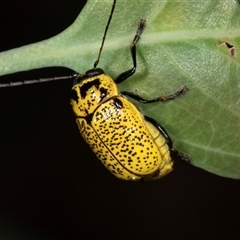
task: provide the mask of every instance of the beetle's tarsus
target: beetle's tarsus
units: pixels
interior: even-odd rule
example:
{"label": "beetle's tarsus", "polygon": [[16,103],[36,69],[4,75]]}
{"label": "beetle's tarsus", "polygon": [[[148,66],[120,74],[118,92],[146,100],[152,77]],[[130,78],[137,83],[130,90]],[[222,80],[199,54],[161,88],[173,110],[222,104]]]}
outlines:
{"label": "beetle's tarsus", "polygon": [[185,86],[180,86],[182,87],[178,88],[176,92],[167,96],[162,96],[160,97],[160,101],[172,100],[176,98],[177,97],[179,97],[183,95],[188,91],[190,90]]}
{"label": "beetle's tarsus", "polygon": [[136,30],[136,35],[135,35],[133,40],[131,46],[134,45],[136,45],[140,38],[140,36],[142,33],[146,25],[146,20],[142,19],[140,19],[140,23],[139,21],[137,32]]}
{"label": "beetle's tarsus", "polygon": [[185,86],[181,86],[176,92],[176,95],[179,96],[183,95],[184,94],[188,91],[190,90]]}
{"label": "beetle's tarsus", "polygon": [[173,154],[179,159],[189,164],[190,162],[191,164],[191,157],[188,155],[182,152],[181,152],[174,148],[172,148],[171,151],[172,155]]}

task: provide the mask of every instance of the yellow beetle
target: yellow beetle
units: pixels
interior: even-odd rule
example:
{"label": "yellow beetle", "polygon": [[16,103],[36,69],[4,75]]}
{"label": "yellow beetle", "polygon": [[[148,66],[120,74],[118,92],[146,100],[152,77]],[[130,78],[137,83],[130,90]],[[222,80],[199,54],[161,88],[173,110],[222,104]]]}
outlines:
{"label": "yellow beetle", "polygon": [[175,154],[189,163],[190,159],[188,155],[181,153],[172,147],[172,142],[169,136],[162,126],[155,120],[142,114],[131,102],[126,99],[126,95],[142,103],[149,103],[153,102],[171,100],[183,94],[188,90],[185,86],[181,87],[173,94],[166,96],[161,96],[151,100],[147,100],[131,92],[118,92],[117,85],[133,75],[136,69],[136,45],[140,38],[142,32],[146,25],[146,21],[141,19],[138,25],[136,34],[130,46],[133,64],[132,68],[122,73],[114,80],[110,76],[106,75],[102,69],[96,68],[100,58],[106,35],[112,16],[116,2],[116,0],[113,3],[112,9],[105,31],[98,57],[94,64],[94,68],[89,70],[82,74],[75,75],[74,85],[71,94],[71,104],[76,117],[76,120],[80,133],[96,155],[108,170],[117,177],[124,180],[148,180],[161,178],[171,171],[173,163],[171,158],[171,154]]}

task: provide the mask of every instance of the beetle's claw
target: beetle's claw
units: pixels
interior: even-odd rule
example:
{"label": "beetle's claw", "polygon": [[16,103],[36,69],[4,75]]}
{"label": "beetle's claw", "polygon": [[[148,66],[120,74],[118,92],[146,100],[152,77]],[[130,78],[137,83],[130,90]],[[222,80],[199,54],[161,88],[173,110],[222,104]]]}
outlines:
{"label": "beetle's claw", "polygon": [[187,163],[191,163],[191,157],[188,155],[184,153],[180,152],[176,149],[175,148],[171,148],[171,150],[170,150],[174,155],[176,157]]}
{"label": "beetle's claw", "polygon": [[191,163],[191,157],[188,155],[184,153],[180,152],[178,152],[178,157],[182,160],[187,163]]}
{"label": "beetle's claw", "polygon": [[176,92],[176,95],[180,96],[184,94],[188,91],[190,90],[185,86],[181,86]]}

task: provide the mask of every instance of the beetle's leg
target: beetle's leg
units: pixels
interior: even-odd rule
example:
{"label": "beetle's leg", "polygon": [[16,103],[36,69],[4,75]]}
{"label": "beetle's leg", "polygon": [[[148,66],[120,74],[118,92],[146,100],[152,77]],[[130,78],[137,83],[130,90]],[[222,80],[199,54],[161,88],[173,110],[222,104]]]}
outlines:
{"label": "beetle's leg", "polygon": [[117,84],[122,82],[128,78],[135,73],[136,68],[137,64],[136,61],[136,45],[140,38],[140,36],[144,29],[146,25],[146,21],[142,19],[140,19],[140,22],[139,22],[136,34],[130,46],[131,56],[132,56],[133,66],[132,68],[118,75],[116,79],[115,78],[115,83],[117,83]]}
{"label": "beetle's leg", "polygon": [[168,100],[172,100],[184,94],[188,91],[188,88],[185,86],[181,86],[177,91],[172,94],[166,96],[162,96],[149,100],[147,100],[136,94],[132,92],[123,91],[121,92],[122,94],[130,97],[142,103],[147,104],[145,103],[159,102],[159,101],[163,102]]}
{"label": "beetle's leg", "polygon": [[160,131],[161,135],[163,135],[166,140],[167,143],[172,154],[176,155],[177,157],[186,162],[189,163],[191,162],[191,160],[190,156],[181,152],[174,148],[173,149],[173,144],[171,139],[170,137],[162,125],[154,119],[149,117],[145,115],[144,116],[145,120],[149,122],[154,126]]}

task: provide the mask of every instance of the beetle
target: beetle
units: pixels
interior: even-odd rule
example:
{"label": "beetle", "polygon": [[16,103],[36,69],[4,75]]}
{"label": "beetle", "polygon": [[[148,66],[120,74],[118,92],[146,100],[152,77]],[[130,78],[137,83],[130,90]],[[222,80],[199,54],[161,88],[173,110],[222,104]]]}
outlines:
{"label": "beetle", "polygon": [[136,46],[142,33],[146,26],[146,20],[140,19],[136,33],[130,45],[130,49],[133,66],[129,69],[120,74],[114,79],[105,73],[103,69],[97,68],[107,34],[108,29],[115,9],[116,0],[114,0],[107,24],[105,30],[97,59],[94,63],[93,68],[83,73],[73,73],[72,75],[52,78],[3,84],[0,84],[0,87],[14,86],[61,79],[73,79],[73,86],[71,92],[71,98],[70,102],[75,115],[78,128],[81,134],[85,140],[99,159],[109,171],[119,179],[132,181],[143,180],[152,180],[161,178],[172,171],[173,162],[171,157],[175,155],[186,162],[190,162],[190,157],[174,148],[170,137],[162,125],[152,118],[144,115],[139,111],[135,105],[128,100],[129,97],[145,104],[155,102],[163,102],[174,99],[185,94],[189,89],[185,86],[179,87],[175,93],[166,96],[162,96],[149,100],[143,98],[135,93],[126,91],[119,92],[117,85],[121,83],[130,77],[135,73],[137,65],[136,54]]}
{"label": "beetle", "polygon": [[125,91],[119,93],[117,85],[127,79],[135,73],[137,65],[136,56],[136,46],[146,25],[146,21],[141,19],[138,25],[136,33],[130,47],[133,64],[132,68],[118,75],[115,80],[105,73],[101,68],[97,68],[108,28],[112,17],[116,2],[114,1],[107,25],[105,31],[97,60],[94,63],[94,68],[76,76],[71,93],[71,104],[76,117],[76,120],[80,133],[96,155],[108,170],[117,177],[124,180],[146,180],[157,179],[164,176],[172,170],[173,163],[171,157],[171,153],[177,154],[182,159],[188,162],[190,161],[189,156],[180,152],[173,147],[172,141],[168,134],[161,124],[149,117],[142,114],[126,97],[130,97],[144,104],[154,102],[172,100],[177,97],[182,95],[188,90],[186,86],[181,87],[173,94],[166,96],[161,96],[151,100],[147,100],[134,93]]}

